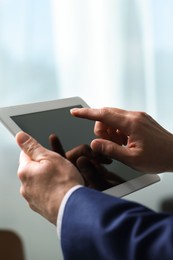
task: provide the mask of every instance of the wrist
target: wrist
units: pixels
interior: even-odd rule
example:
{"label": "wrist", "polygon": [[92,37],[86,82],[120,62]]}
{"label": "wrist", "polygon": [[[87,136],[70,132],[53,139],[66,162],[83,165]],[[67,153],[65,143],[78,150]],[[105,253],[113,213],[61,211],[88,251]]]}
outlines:
{"label": "wrist", "polygon": [[52,195],[52,200],[50,201],[50,205],[49,209],[50,215],[49,221],[55,225],[57,224],[57,217],[59,213],[62,203],[65,203],[62,201],[68,201],[66,200],[70,197],[71,193],[79,187],[82,187],[82,184],[77,183],[73,183],[75,184],[65,187],[60,191],[61,190],[57,189],[57,193],[56,191],[53,197]]}

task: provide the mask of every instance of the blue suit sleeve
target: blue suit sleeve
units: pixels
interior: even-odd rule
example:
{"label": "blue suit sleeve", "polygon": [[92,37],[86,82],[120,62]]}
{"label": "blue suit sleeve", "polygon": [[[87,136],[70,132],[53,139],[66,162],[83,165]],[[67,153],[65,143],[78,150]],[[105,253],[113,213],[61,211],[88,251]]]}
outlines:
{"label": "blue suit sleeve", "polygon": [[157,259],[168,260],[173,260],[173,215],[157,213],[139,204],[110,196],[100,192],[83,187],[74,192],[69,199],[66,205],[62,222],[61,239],[62,249],[65,260],[130,260],[139,259],[153,260]]}

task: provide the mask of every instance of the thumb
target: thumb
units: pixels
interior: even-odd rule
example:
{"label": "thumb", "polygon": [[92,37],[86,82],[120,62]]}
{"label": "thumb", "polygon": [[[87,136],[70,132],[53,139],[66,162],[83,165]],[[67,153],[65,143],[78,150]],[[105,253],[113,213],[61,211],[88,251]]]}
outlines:
{"label": "thumb", "polygon": [[91,142],[91,147],[94,152],[104,154],[104,155],[113,158],[111,159],[115,159],[124,163],[126,162],[128,156],[128,152],[126,147],[120,145],[111,141],[106,140],[102,139],[96,139]]}
{"label": "thumb", "polygon": [[18,132],[16,136],[16,141],[19,146],[27,156],[31,159],[35,161],[39,161],[43,158],[46,151],[46,149],[42,146],[33,138],[29,135],[24,132]]}

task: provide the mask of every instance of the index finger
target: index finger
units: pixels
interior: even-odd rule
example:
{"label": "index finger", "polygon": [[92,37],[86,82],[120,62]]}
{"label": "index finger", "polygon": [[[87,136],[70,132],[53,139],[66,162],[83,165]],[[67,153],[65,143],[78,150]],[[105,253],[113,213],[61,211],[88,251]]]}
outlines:
{"label": "index finger", "polygon": [[129,124],[129,114],[130,112],[128,111],[116,108],[105,107],[105,108],[96,109],[94,108],[79,108],[71,109],[71,111],[70,111],[73,116],[87,119],[92,120],[99,121],[103,123],[116,129],[118,129],[122,131],[123,133],[128,135],[129,133],[129,128],[128,130]]}

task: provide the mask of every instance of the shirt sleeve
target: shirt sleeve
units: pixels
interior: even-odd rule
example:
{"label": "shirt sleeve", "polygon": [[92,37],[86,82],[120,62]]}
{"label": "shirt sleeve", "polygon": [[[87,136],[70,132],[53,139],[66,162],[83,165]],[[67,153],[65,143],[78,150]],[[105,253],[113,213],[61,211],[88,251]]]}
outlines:
{"label": "shirt sleeve", "polygon": [[57,234],[59,239],[61,239],[61,232],[62,220],[65,207],[67,202],[69,198],[72,194],[73,192],[82,187],[84,186],[81,185],[77,185],[73,187],[65,194],[65,195],[62,201],[60,206],[59,211],[57,218]]}

